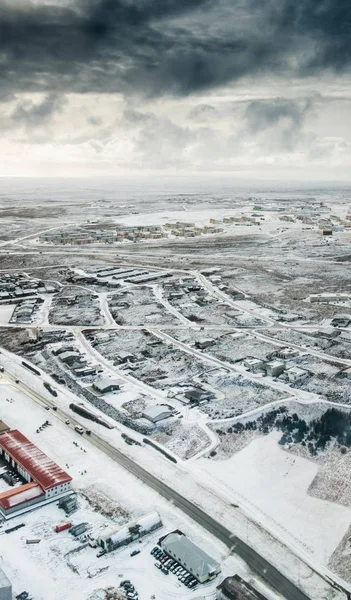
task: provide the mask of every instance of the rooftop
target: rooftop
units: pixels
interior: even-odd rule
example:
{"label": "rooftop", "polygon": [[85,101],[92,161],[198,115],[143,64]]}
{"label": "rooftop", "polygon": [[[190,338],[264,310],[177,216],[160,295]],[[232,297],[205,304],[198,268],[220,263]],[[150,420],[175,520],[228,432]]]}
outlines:
{"label": "rooftop", "polygon": [[0,433],[0,447],[4,449],[11,458],[25,470],[29,473],[33,480],[36,482],[45,490],[71,481],[72,479],[69,475],[39,449],[20,432],[16,430],[15,430]]}
{"label": "rooftop", "polygon": [[248,583],[239,576],[235,575],[232,577],[228,577],[219,585],[217,589],[220,589],[223,595],[230,600],[267,600],[263,595],[256,590]]}
{"label": "rooftop", "polygon": [[163,539],[162,544],[165,549],[173,552],[176,556],[181,557],[182,561],[187,564],[187,567],[193,571],[198,576],[206,575],[217,570],[220,564],[216,561],[184,535],[180,533],[171,533]]}
{"label": "rooftop", "polygon": [[0,494],[0,506],[5,510],[12,508],[30,500],[45,495],[42,489],[37,483],[31,482],[18,487],[12,488],[7,491]]}

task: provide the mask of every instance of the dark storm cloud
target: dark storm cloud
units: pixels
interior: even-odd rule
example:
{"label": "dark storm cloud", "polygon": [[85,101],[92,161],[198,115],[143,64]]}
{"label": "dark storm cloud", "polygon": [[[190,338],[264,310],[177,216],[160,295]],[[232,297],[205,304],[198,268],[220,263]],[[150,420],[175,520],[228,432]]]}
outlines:
{"label": "dark storm cloud", "polygon": [[324,69],[346,70],[351,64],[351,46],[349,42],[351,19],[351,3],[347,0],[206,0],[79,0],[64,8],[58,0],[56,5],[42,5],[26,0],[2,0],[0,7],[0,84],[2,88],[16,91],[111,92],[134,92],[148,95],[167,94],[186,94],[220,85],[243,76],[261,73],[275,74],[284,77],[315,74]]}

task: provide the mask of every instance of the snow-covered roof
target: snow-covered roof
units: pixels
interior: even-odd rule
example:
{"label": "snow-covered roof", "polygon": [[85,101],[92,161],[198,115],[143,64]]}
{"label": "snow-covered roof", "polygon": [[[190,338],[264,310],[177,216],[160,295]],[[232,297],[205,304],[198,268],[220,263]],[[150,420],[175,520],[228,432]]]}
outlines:
{"label": "snow-covered roof", "polygon": [[99,539],[105,541],[110,540],[114,544],[118,544],[123,542],[130,537],[130,529],[139,526],[140,528],[140,533],[148,533],[154,529],[162,526],[162,521],[160,515],[155,511],[139,518],[121,527],[117,528],[109,528],[104,534],[99,536]]}
{"label": "snow-covered roof", "polygon": [[60,361],[61,360],[63,361],[69,358],[75,358],[80,357],[80,353],[76,351],[66,351],[59,354]]}
{"label": "snow-covered roof", "polygon": [[178,557],[183,564],[186,563],[188,569],[198,577],[205,576],[217,570],[220,564],[212,558],[205,552],[184,535],[179,533],[171,533],[162,541],[161,545],[166,551],[170,551]]}
{"label": "snow-covered roof", "polygon": [[103,391],[111,386],[120,386],[120,380],[106,378],[102,378],[94,381],[94,387],[99,391]]}
{"label": "snow-covered roof", "polygon": [[143,412],[143,416],[147,419],[151,420],[151,421],[164,419],[169,417],[172,416],[172,411],[162,406],[160,406],[156,405],[145,409]]}
{"label": "snow-covered roof", "polygon": [[45,490],[71,481],[72,479],[69,475],[39,449],[20,432],[16,430],[0,433],[0,445],[10,457],[26,471],[27,471],[34,481],[35,481]]}
{"label": "snow-covered roof", "polygon": [[296,375],[301,375],[307,373],[307,371],[306,370],[296,366],[294,366],[287,370],[288,375],[289,374],[292,373]]}
{"label": "snow-covered roof", "polygon": [[5,510],[7,510],[41,496],[45,494],[42,489],[37,483],[32,482],[18,487],[12,488],[0,494],[0,506]]}

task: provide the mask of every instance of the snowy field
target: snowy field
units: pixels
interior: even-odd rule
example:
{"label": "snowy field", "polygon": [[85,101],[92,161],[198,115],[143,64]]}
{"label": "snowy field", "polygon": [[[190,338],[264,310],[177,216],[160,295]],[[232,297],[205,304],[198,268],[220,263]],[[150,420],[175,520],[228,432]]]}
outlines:
{"label": "snowy field", "polygon": [[280,435],[275,432],[267,436],[254,439],[248,446],[227,460],[219,461],[197,460],[197,466],[235,500],[244,501],[259,521],[270,521],[273,526],[307,549],[321,564],[327,564],[329,558],[336,548],[349,527],[351,519],[351,509],[312,497],[308,493],[308,489],[318,472],[318,465],[313,462],[285,452],[277,443]]}
{"label": "snowy field", "polygon": [[13,313],[15,306],[16,305],[0,305],[0,325],[3,325],[8,323]]}
{"label": "snowy field", "polygon": [[[156,600],[190,599],[202,595],[209,600],[213,600],[215,587],[224,576],[237,572],[253,582],[252,576],[240,559],[228,556],[227,549],[157,494],[140,482],[54,417],[50,418],[52,425],[39,434],[35,433],[36,428],[48,418],[49,413],[11,386],[3,383],[0,387],[0,416],[14,428],[18,428],[51,457],[70,473],[73,478],[73,487],[77,492],[88,493],[92,486],[121,508],[121,513],[126,520],[126,512],[131,520],[154,510],[158,511],[164,523],[163,528],[144,538],[140,545],[138,542],[100,558],[96,557],[96,549],[88,547],[78,550],[79,545],[68,532],[55,533],[54,526],[65,519],[64,514],[55,503],[10,520],[11,527],[24,522],[26,526],[6,536],[6,552],[1,552],[0,565],[12,581],[16,595],[26,589],[37,600],[87,600],[88,596],[97,590],[118,585],[123,578],[131,579],[139,594],[140,600],[149,600],[153,594]],[[223,572],[218,580],[189,591],[173,575],[165,576],[156,569],[150,552],[160,535],[179,528],[222,564]],[[101,530],[111,523],[111,519],[104,516],[94,509],[80,496],[80,509],[69,518],[76,524],[87,520],[94,531]],[[262,588],[262,584],[254,583],[273,600],[277,600],[275,595]],[[38,545],[26,545],[26,539],[41,539]],[[130,557],[130,552],[137,549],[142,551],[137,557]],[[6,398],[12,398],[13,402],[6,402]]]}

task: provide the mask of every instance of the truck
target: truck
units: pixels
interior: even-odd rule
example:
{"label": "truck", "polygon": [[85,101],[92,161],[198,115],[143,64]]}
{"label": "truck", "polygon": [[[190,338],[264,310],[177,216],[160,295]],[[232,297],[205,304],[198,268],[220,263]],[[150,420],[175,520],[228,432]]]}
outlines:
{"label": "truck", "polygon": [[80,426],[75,426],[74,428],[76,432],[77,432],[82,435],[84,432],[83,428]]}
{"label": "truck", "polygon": [[65,530],[70,529],[72,526],[72,522],[68,521],[66,522],[61,523],[57,525],[56,525],[55,529],[56,533],[58,533]]}

